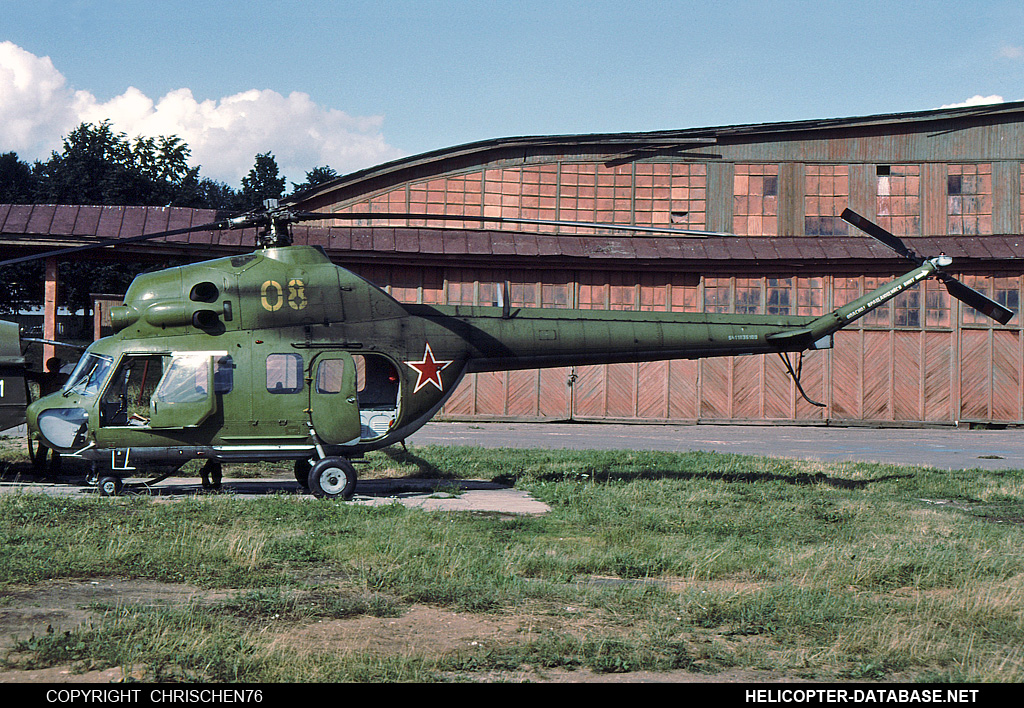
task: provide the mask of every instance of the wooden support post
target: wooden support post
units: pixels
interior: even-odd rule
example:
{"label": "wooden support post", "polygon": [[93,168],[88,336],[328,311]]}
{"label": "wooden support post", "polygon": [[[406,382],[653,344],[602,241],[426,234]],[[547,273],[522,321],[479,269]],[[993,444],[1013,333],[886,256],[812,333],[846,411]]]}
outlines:
{"label": "wooden support post", "polygon": [[[58,285],[58,273],[57,260],[54,256],[46,259],[45,266],[44,301],[43,326],[43,338],[55,342],[57,338],[57,319],[58,301],[57,297]],[[46,362],[56,355],[55,346],[48,344],[43,344],[42,370],[46,371]]]}

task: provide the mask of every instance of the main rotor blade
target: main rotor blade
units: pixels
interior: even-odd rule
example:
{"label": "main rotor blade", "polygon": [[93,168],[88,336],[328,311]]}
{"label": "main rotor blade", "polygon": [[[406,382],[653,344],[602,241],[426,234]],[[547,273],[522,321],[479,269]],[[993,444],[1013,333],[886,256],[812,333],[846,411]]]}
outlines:
{"label": "main rotor blade", "polygon": [[733,235],[728,233],[689,229],[680,229],[669,227],[644,226],[610,223],[535,219],[511,217],[442,214],[388,213],[364,213],[342,212],[338,213],[300,212],[298,216],[302,220],[317,218],[324,219],[355,220],[392,220],[413,219],[431,221],[470,221],[482,223],[504,223],[576,227],[613,230],[621,230],[652,233],[661,233],[694,238],[705,238],[711,236],[723,237]]}
{"label": "main rotor blade", "polygon": [[[979,292],[969,287],[947,273],[937,269],[934,274],[944,285],[951,296],[1004,325],[1012,319],[1015,313]],[[842,218],[879,241],[900,255],[919,265],[925,262],[923,258],[914,253],[903,241],[883,228],[847,208],[842,212]]]}
{"label": "main rotor blade", "polygon": [[866,219],[848,208],[841,213],[841,218],[858,228],[882,243],[898,254],[920,265],[924,260],[915,253],[900,239],[880,226]]}
{"label": "main rotor blade", "polygon": [[109,239],[79,246],[68,247],[27,256],[23,256],[0,261],[0,267],[18,263],[71,254],[79,252],[124,244],[139,242],[158,238],[200,231],[218,230],[229,228],[229,220],[223,220],[206,224],[123,238]]}

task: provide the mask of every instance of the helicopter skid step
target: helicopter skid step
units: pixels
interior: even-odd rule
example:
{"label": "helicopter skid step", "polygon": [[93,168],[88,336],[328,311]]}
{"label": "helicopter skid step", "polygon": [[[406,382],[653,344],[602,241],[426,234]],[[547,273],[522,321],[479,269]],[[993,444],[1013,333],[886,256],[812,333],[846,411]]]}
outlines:
{"label": "helicopter skid step", "polygon": [[162,446],[109,449],[89,448],[71,456],[78,457],[87,461],[105,463],[115,472],[132,472],[154,462],[166,467],[170,464],[182,465],[192,460],[212,460],[223,462],[277,461],[308,458],[317,454],[315,445],[308,443],[298,444],[198,446]]}

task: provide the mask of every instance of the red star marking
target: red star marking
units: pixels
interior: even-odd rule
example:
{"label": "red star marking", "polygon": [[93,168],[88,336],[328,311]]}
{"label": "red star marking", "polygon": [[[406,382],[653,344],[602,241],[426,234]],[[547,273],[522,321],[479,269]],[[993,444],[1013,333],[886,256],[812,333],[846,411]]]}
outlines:
{"label": "red star marking", "polygon": [[452,363],[452,360],[441,361],[435,360],[428,342],[425,346],[424,358],[420,361],[405,361],[404,363],[417,371],[418,379],[413,392],[416,393],[429,383],[434,385],[438,390],[443,392],[443,386],[440,372],[445,368]]}

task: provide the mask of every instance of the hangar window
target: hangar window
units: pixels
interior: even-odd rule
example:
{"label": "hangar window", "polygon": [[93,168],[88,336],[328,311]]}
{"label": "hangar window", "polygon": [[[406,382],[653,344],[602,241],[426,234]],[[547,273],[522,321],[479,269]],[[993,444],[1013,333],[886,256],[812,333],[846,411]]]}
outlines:
{"label": "hangar window", "polygon": [[992,234],[992,164],[964,164],[962,165],[949,165],[947,173],[947,202],[948,234]]}
{"label": "hangar window", "polygon": [[927,327],[949,327],[951,323],[951,298],[944,285],[939,280],[928,279],[923,283],[925,295],[925,319]]}
{"label": "hangar window", "polygon": [[[833,281],[833,307],[842,307],[892,279],[888,277],[875,277],[859,276],[857,277],[836,277]],[[869,312],[857,321],[854,326],[875,326],[888,327],[890,322],[890,311],[892,303],[888,302]]]}
{"label": "hangar window", "polygon": [[635,223],[639,225],[673,225],[679,228],[706,229],[706,164],[650,163],[637,162],[635,166],[634,207]]}
{"label": "hangar window", "polygon": [[805,173],[805,234],[809,236],[827,236],[846,235],[848,231],[846,222],[841,219],[840,215],[849,202],[849,168],[845,165],[807,165]]}
{"label": "hangar window", "polygon": [[[1020,278],[1016,276],[1002,277],[995,277],[987,275],[965,275],[960,279],[968,286],[983,293],[1005,307],[1016,313],[1020,311]],[[963,324],[993,326],[993,322],[986,316],[974,309],[966,305],[961,306]]]}
{"label": "hangar window", "polygon": [[734,187],[733,232],[738,235],[761,236],[774,236],[778,234],[778,165],[750,165],[735,165]]}
{"label": "hangar window", "polygon": [[921,324],[921,288],[913,288],[905,291],[893,299],[894,320],[896,327],[919,327]]}
{"label": "hangar window", "polygon": [[791,314],[792,288],[793,278],[769,278],[767,281],[767,290],[766,295],[767,305],[766,312],[770,315],[786,315]]}
{"label": "hangar window", "polygon": [[735,288],[735,312],[738,314],[762,314],[761,293],[761,279],[737,278]]}
{"label": "hangar window", "polygon": [[731,311],[732,300],[731,293],[731,283],[729,278],[706,277],[704,280],[704,312],[709,313],[727,313]]}
{"label": "hangar window", "polygon": [[797,315],[824,315],[824,279],[820,277],[809,277],[807,278],[797,278]]}
{"label": "hangar window", "polygon": [[921,200],[920,195],[920,165],[888,165],[877,167],[876,204],[879,224],[898,236],[911,236],[920,235]]}

